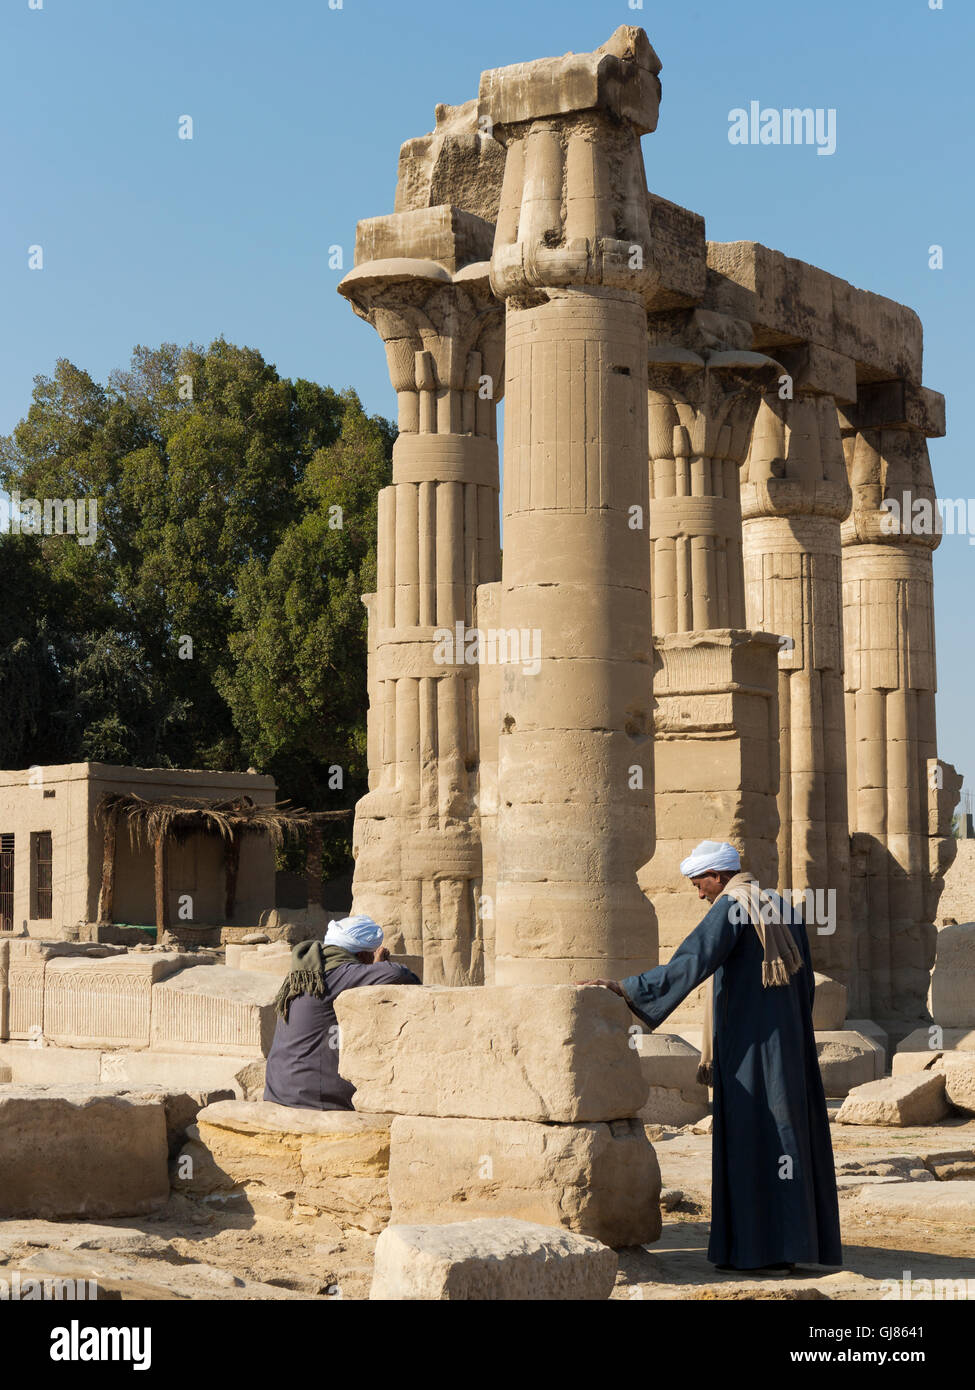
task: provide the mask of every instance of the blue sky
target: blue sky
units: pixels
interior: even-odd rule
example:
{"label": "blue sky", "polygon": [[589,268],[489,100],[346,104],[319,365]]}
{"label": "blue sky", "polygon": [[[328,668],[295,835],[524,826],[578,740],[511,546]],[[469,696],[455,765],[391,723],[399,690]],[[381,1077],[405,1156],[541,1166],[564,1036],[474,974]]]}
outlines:
{"label": "blue sky", "polygon": [[[915,308],[925,324],[925,383],[948,396],[948,439],[930,443],[937,491],[948,498],[973,494],[966,408],[971,398],[973,293],[972,255],[975,3],[950,0],[934,11],[927,0],[734,0],[643,0],[496,0],[490,5],[441,0],[282,0],[111,0],[0,0],[0,146],[5,183],[0,208],[0,432],[8,432],[28,407],[33,377],[66,356],[101,380],[140,343],[230,340],[256,348],[284,374],[357,389],[368,410],[396,414],[380,340],[334,292],[341,272],[328,266],[328,247],[339,244],[351,266],[356,219],[392,211],[399,144],[432,128],[434,104],[469,99],[484,68],[599,45],[621,23],[642,23],[663,62],[659,131],[643,142],[652,191],[705,215],[711,240],[756,239]],[[975,721],[969,716],[974,545],[946,536],[935,558],[940,685],[940,753],[975,780]],[[837,153],[821,158],[812,147],[730,146],[727,113],[756,99],[764,106],[835,107]],[[27,247],[43,245],[44,270],[27,270]],[[930,245],[944,246],[944,270],[928,269]],[[182,115],[193,117],[193,140],[176,138]]]}

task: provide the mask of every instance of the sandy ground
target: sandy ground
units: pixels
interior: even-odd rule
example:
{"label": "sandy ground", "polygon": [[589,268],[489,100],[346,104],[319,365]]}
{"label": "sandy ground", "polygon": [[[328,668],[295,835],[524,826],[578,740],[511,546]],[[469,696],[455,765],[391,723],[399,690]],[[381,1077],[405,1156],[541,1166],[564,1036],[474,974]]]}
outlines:
{"label": "sandy ground", "polygon": [[[884,1281],[911,1279],[969,1279],[975,1284],[975,1203],[970,1218],[939,1223],[928,1216],[891,1222],[861,1209],[856,1197],[865,1184],[911,1180],[947,1161],[975,1163],[975,1119],[907,1130],[832,1125],[845,1259],[843,1270],[799,1269],[794,1276],[718,1274],[707,1261],[711,1138],[685,1131],[654,1132],[667,1202],[662,1239],[653,1245],[622,1250],[614,1299],[723,1299],[727,1298],[880,1299],[891,1293]],[[367,1299],[374,1241],[366,1237],[336,1238],[322,1227],[228,1212],[179,1196],[154,1216],[103,1223],[0,1220],[0,1279],[62,1276],[97,1280],[103,1297],[134,1299]]]}

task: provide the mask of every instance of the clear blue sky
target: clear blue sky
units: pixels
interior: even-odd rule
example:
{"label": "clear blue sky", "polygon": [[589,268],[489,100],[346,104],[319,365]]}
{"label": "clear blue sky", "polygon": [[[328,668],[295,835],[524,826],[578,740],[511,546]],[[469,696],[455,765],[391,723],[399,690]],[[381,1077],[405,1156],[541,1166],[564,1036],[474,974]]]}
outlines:
{"label": "clear blue sky", "polygon": [[[4,178],[0,223],[0,432],[8,432],[28,408],[33,378],[65,355],[101,380],[140,343],[229,340],[257,348],[281,373],[357,389],[368,409],[395,415],[380,339],[334,292],[341,272],[328,269],[327,247],[340,243],[351,266],[356,219],[392,211],[399,143],[432,129],[434,104],[473,97],[482,68],[597,46],[621,23],[642,23],[662,60],[663,101],[658,132],[644,141],[648,180],[653,191],[705,215],[710,239],[755,239],[916,308],[925,324],[925,382],[948,396],[949,438],[930,444],[938,494],[957,498],[974,493],[970,447],[972,386],[975,2],[947,0],[938,12],[925,0],[673,0],[631,8],[626,0],[344,0],[340,10],[321,0],[45,0],[37,11],[24,0],[0,0],[0,141]],[[940,682],[940,752],[975,780],[975,721],[969,712],[975,549],[964,537],[945,537],[935,560]],[[766,106],[836,107],[838,147],[829,158],[810,148],[729,145],[728,112],[755,99]],[[44,248],[44,270],[27,270],[27,247]],[[928,269],[928,246],[944,246],[944,270]],[[194,140],[177,139],[178,118],[193,116]]]}

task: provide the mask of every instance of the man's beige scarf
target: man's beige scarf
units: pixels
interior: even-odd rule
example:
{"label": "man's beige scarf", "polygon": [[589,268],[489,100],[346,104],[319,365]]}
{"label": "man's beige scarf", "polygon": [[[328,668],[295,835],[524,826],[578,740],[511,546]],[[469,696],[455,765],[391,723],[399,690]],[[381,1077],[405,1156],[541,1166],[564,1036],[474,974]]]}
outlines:
{"label": "man's beige scarf", "polygon": [[[763,947],[762,983],[765,988],[786,985],[803,964],[801,955],[787,926],[778,920],[780,907],[748,872],[740,872],[731,878],[720,896],[727,896],[735,901],[747,914],[758,935]],[[713,1085],[714,975],[705,984],[705,1012],[702,1037],[701,1060],[697,1074],[698,1084]],[[767,902],[769,921],[762,920],[761,909]]]}

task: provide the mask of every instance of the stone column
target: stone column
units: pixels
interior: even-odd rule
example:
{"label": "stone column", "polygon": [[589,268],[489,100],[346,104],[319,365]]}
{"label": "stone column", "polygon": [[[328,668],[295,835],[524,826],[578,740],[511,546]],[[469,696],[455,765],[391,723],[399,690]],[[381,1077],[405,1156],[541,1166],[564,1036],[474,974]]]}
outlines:
{"label": "stone column", "polygon": [[[640,886],[654,904],[659,928],[661,960],[666,960],[701,918],[701,904],[679,872],[679,863],[702,838],[732,841],[742,852],[744,865],[765,884],[776,884],[778,758],[776,639],[771,634],[746,632],[739,475],[762,394],[776,383],[783,369],[769,357],[750,351],[751,323],[700,309],[650,314],[649,385],[650,525],[655,662],[654,675],[655,817],[658,833],[654,858],[639,871]],[[700,999],[692,996],[676,1015],[685,1024],[700,1017]]]}
{"label": "stone column", "polygon": [[464,262],[484,246],[488,223],[452,208],[429,208],[369,221],[369,249],[396,253],[416,242],[437,255],[436,261],[391,254],[356,266],[339,289],[384,338],[392,383],[398,395],[400,432],[393,452],[393,483],[378,496],[377,595],[370,601],[372,669],[372,754],[381,769],[356,809],[354,910],[369,912],[387,928],[392,952],[423,956],[424,983],[471,984],[483,982],[483,940],[480,916],[481,860],[477,807],[477,665],[470,662],[468,640],[478,583],[499,580],[498,472],[495,415],[503,367],[502,311],[490,292],[487,261]]}
{"label": "stone column", "polygon": [[654,637],[712,629],[741,629],[746,626],[739,476],[762,393],[772,387],[782,370],[772,358],[750,351],[751,325],[720,314],[698,311],[651,315],[648,378],[650,477],[650,523]]}
{"label": "stone column", "polygon": [[639,136],[656,127],[660,64],[641,29],[623,27],[597,52],[519,65],[482,74],[478,112],[507,152],[491,274],[495,293],[506,300],[507,389],[501,629],[520,636],[516,660],[509,649],[500,696],[496,982],[551,984],[599,975],[618,977],[649,966],[657,956],[652,910],[638,888],[636,870],[652,853],[649,556],[642,521],[648,514],[646,407],[646,292],[651,286],[648,203]]}
{"label": "stone column", "polygon": [[809,923],[810,943],[816,968],[846,984],[853,964],[849,916],[850,861],[844,724],[840,525],[850,508],[850,495],[834,399],[851,400],[857,391],[852,361],[809,345],[802,351],[777,352],[791,377],[781,388],[765,395],[757,417],[742,482],[743,539],[748,626],[780,635],[779,672],[780,770],[778,855],[779,887],[798,893],[817,891],[815,923]]}
{"label": "stone column", "polygon": [[896,1026],[923,1017],[936,934],[933,924],[944,873],[955,848],[942,804],[957,798],[958,780],[953,769],[937,761],[935,710],[936,680],[932,559],[941,531],[925,436],[944,435],[944,400],[937,394],[901,381],[861,387],[856,404],[840,414],[854,508],[842,527],[846,681],[846,715],[851,829],[857,834],[866,882],[858,927],[859,969],[854,996],[858,1012]]}

